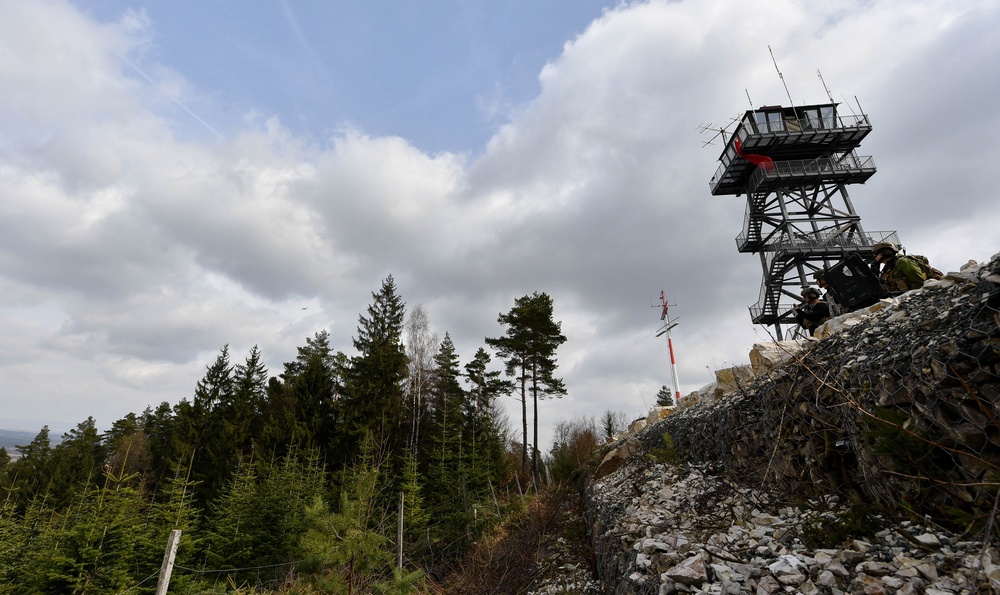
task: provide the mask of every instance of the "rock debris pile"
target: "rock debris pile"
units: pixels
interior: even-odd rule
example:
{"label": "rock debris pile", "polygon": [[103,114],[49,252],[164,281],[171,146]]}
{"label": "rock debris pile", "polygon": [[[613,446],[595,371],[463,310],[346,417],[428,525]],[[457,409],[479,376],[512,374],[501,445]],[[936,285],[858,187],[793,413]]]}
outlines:
{"label": "rock debris pile", "polygon": [[[990,593],[1000,590],[1000,572],[995,551],[978,541],[907,522],[873,532],[871,538],[849,540],[836,547],[809,547],[805,540],[829,536],[829,526],[835,526],[848,510],[835,496],[802,507],[788,505],[782,496],[736,485],[712,473],[707,466],[652,464],[637,456],[617,470],[592,484],[588,494],[601,577],[618,577],[613,581],[604,580],[603,594],[644,594],[707,593],[728,595],[793,593],[838,595],[845,594],[942,595],[964,593]],[[581,593],[593,591],[549,591]]]}
{"label": "rock debris pile", "polygon": [[594,573],[589,561],[580,557],[576,547],[568,542],[564,537],[558,537],[550,543],[546,544],[540,557],[539,564],[545,567],[544,578],[524,595],[556,595],[560,594],[589,595],[598,595],[602,593],[599,581],[594,577]]}

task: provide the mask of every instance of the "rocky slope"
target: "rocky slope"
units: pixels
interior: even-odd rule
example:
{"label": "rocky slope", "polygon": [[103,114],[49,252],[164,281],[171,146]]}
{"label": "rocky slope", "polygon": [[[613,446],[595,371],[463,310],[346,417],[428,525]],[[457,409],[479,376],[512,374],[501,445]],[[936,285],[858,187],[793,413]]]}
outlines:
{"label": "rocky slope", "polygon": [[[1000,571],[994,524],[1000,493],[1000,263],[999,254],[984,266],[973,263],[922,289],[829,323],[821,340],[783,346],[779,357],[757,355],[754,375],[738,369],[729,374],[733,392],[714,386],[690,399],[688,405],[628,437],[597,471],[586,495],[602,593],[810,593],[928,594],[1000,592]],[[535,592],[598,592],[592,584],[585,589]]]}

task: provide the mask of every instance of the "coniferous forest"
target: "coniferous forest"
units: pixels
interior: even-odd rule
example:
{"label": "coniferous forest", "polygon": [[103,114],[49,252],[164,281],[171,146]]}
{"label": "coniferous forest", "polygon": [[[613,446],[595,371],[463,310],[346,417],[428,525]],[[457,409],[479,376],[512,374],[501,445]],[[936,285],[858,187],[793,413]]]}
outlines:
{"label": "coniferous forest", "polygon": [[[0,449],[0,594],[71,593],[154,593],[170,532],[181,531],[170,583],[170,593],[417,593],[462,563],[473,544],[519,507],[540,480],[535,416],[533,436],[528,432],[529,408],[566,392],[556,372],[555,349],[565,340],[552,316],[552,299],[542,292],[517,299],[511,311],[498,317],[503,335],[485,341],[470,362],[462,363],[448,334],[438,341],[419,305],[408,314],[391,276],[385,279],[358,323],[352,357],[334,349],[325,330],[311,336],[279,373],[266,369],[257,346],[240,359],[225,345],[194,388],[193,397],[124,416],[102,433],[90,417],[53,444],[46,427],[13,458]],[[524,413],[519,434],[511,430],[497,405],[500,398],[518,398]]]}

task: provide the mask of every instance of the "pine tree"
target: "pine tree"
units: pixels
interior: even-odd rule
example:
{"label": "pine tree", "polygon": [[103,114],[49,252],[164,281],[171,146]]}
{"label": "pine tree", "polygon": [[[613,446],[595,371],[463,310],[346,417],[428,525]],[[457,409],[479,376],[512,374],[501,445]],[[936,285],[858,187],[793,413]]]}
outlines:
{"label": "pine tree", "polygon": [[194,398],[194,406],[207,414],[217,407],[230,402],[234,389],[234,384],[232,376],[233,368],[230,362],[228,343],[221,348],[220,353],[213,364],[207,367],[206,375],[197,383]]}
{"label": "pine tree", "polygon": [[303,432],[302,436],[296,436],[295,443],[304,445],[311,444],[325,448],[329,446],[334,435],[336,423],[335,399],[338,392],[337,371],[335,365],[335,359],[326,331],[321,331],[312,339],[307,339],[307,348],[299,348],[299,356],[296,362],[294,376],[286,376],[286,381],[292,392],[296,406],[296,417]]}
{"label": "pine tree", "polygon": [[553,301],[547,294],[535,292],[532,296],[524,296],[515,300],[515,305],[508,314],[500,314],[497,322],[507,327],[506,336],[493,339],[487,338],[485,343],[495,349],[505,361],[507,374],[519,379],[522,408],[523,443],[522,448],[522,469],[527,466],[527,398],[530,393],[533,403],[534,426],[531,470],[533,477],[537,477],[538,399],[549,397],[558,397],[567,393],[562,380],[553,376],[557,365],[555,361],[555,350],[567,339],[560,332],[561,323],[553,321]]}

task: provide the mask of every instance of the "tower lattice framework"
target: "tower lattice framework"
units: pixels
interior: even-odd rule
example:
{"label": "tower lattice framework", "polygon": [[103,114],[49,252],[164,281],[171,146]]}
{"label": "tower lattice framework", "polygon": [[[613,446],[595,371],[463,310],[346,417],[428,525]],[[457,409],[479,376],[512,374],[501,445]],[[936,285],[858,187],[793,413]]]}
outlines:
{"label": "tower lattice framework", "polygon": [[778,339],[784,338],[783,326],[795,325],[795,319],[791,307],[801,301],[800,289],[813,283],[813,273],[836,264],[853,252],[868,256],[874,244],[883,241],[899,242],[895,232],[865,232],[847,190],[848,184],[865,183],[876,171],[873,157],[856,154],[861,142],[872,129],[867,115],[840,115],[836,103],[795,107],[768,106],[746,112],[731,136],[726,140],[719,167],[710,184],[712,195],[746,195],[747,202],[743,231],[736,239],[738,251],[759,254],[763,276],[758,302],[749,308],[753,323],[773,326]]}

